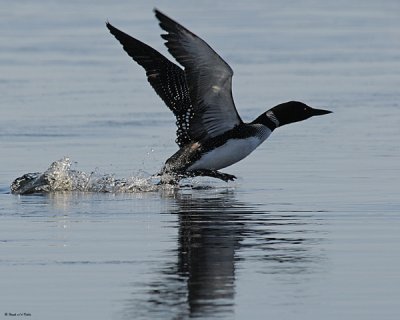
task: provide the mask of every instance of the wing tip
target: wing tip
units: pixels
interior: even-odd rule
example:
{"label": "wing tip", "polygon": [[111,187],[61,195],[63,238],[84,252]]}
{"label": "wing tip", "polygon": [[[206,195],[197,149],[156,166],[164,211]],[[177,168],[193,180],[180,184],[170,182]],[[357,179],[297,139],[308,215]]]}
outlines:
{"label": "wing tip", "polygon": [[155,7],[154,6],[153,11],[157,19],[160,20],[165,17],[166,17],[166,15],[160,11],[160,10]]}
{"label": "wing tip", "polygon": [[113,32],[116,28],[110,23],[108,19],[105,21],[106,26],[109,31],[109,32],[113,34]]}
{"label": "wing tip", "polygon": [[153,9],[155,16],[159,21],[159,24],[161,28],[168,32],[170,32],[177,29],[184,28],[184,27],[174,20],[156,8]]}

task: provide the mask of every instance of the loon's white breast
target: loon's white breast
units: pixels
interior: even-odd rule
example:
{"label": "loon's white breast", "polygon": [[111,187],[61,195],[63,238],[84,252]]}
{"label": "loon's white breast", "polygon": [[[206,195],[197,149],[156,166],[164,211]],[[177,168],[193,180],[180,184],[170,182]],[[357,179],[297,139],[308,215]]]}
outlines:
{"label": "loon's white breast", "polygon": [[256,149],[260,144],[268,138],[272,131],[269,129],[263,126],[260,135],[239,139],[229,139],[223,145],[205,153],[196,161],[192,165],[188,167],[188,170],[206,169],[217,170],[227,167],[243,159]]}

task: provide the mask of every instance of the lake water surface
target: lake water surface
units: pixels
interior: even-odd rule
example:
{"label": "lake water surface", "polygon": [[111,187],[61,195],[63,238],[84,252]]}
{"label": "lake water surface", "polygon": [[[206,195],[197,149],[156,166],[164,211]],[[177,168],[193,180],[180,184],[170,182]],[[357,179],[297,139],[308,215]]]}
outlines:
{"label": "lake water surface", "polygon": [[[40,319],[361,319],[399,319],[400,308],[400,3],[396,1],[347,1],[319,2],[310,0],[300,2],[264,1],[237,2],[227,1],[155,1],[40,1],[4,1],[0,14],[0,151],[0,317]],[[234,69],[233,89],[236,105],[243,119],[249,121],[276,104],[290,100],[301,100],[312,106],[331,109],[334,113],[277,129],[265,143],[249,157],[224,171],[239,176],[238,181],[230,183],[198,178],[179,188],[149,188],[149,177],[160,169],[165,160],[176,151],[174,117],[148,85],[143,70],[131,61],[105,27],[106,20],[167,54],[152,10],[154,5],[205,39]],[[26,173],[46,171],[53,162],[70,164],[64,157],[69,158],[71,166],[59,171],[65,175],[78,171],[96,178],[92,192],[64,191],[22,196],[9,193],[12,180]],[[114,186],[122,180],[143,188],[119,189]]]}

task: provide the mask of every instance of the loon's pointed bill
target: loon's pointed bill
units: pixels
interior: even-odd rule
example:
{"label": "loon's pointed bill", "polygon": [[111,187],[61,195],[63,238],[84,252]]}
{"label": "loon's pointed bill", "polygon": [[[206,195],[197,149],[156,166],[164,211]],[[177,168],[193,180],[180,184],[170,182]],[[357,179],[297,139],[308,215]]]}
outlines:
{"label": "loon's pointed bill", "polygon": [[314,116],[323,115],[328,114],[333,112],[331,111],[322,109],[318,109],[312,108],[312,111]]}
{"label": "loon's pointed bill", "polygon": [[280,104],[264,112],[250,123],[244,123],[237,112],[232,95],[232,80],[233,72],[230,66],[202,39],[155,8],[155,14],[160,23],[160,27],[168,33],[162,35],[169,52],[184,69],[169,60],[153,48],[118,29],[107,22],[106,26],[122,45],[124,50],[140,65],[145,69],[148,81],[176,117],[178,151],[167,160],[161,172],[163,183],[177,183],[182,177],[209,176],[227,181],[234,180],[235,176],[217,171],[233,164],[245,158],[261,144],[277,128],[287,124],[304,120],[314,116],[329,114],[329,110],[312,108],[304,103],[297,101],[291,101]]}

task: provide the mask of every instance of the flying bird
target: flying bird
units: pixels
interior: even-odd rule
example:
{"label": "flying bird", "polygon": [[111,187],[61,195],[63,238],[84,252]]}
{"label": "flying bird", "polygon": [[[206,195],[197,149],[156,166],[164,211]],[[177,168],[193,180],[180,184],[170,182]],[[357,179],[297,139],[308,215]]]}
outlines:
{"label": "flying bird", "polygon": [[287,124],[304,120],[313,116],[329,114],[331,111],[313,108],[301,102],[291,101],[280,104],[264,112],[250,123],[243,122],[236,109],[232,95],[232,82],[233,70],[206,42],[177,22],[155,9],[155,14],[160,26],[166,33],[161,35],[169,52],[181,66],[175,64],[153,48],[116,28],[107,21],[106,25],[110,32],[122,44],[123,48],[130,57],[145,69],[148,82],[176,117],[176,142],[180,149],[168,159],[160,173],[162,183],[176,183],[184,177],[207,176],[227,181],[237,179],[234,175],[218,171],[245,158],[270,136],[275,129]]}

